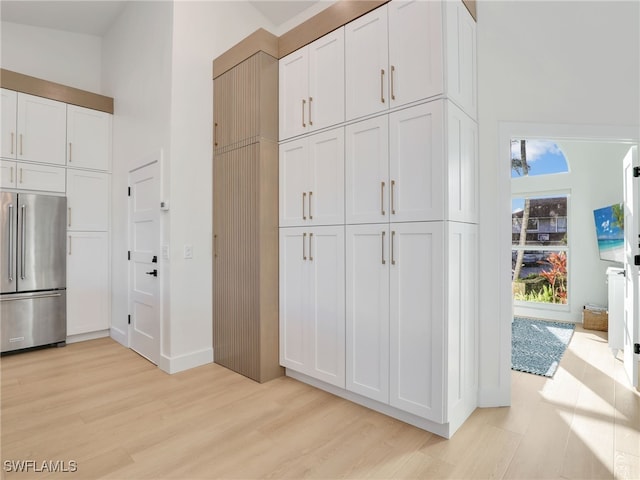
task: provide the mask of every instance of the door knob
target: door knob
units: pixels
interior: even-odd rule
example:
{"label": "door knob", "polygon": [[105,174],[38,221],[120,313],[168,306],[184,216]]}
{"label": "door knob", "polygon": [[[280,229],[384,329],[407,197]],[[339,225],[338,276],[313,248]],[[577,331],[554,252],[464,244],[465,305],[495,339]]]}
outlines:
{"label": "door knob", "polygon": [[154,269],[154,270],[150,272],[146,272],[147,275],[151,275],[155,277],[157,277],[158,271],[157,273],[157,269]]}

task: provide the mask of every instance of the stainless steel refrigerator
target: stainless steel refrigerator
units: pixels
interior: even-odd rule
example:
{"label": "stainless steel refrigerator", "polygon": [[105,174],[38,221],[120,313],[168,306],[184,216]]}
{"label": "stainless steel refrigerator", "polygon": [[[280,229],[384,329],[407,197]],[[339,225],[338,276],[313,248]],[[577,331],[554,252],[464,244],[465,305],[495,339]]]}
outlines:
{"label": "stainless steel refrigerator", "polygon": [[66,197],[8,192],[0,192],[0,341],[2,353],[37,346],[52,344],[64,345],[66,338]]}

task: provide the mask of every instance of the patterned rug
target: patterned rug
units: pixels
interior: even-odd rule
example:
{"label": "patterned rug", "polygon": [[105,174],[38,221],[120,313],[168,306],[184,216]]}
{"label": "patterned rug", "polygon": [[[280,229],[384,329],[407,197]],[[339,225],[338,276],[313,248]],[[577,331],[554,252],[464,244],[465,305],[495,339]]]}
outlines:
{"label": "patterned rug", "polygon": [[537,320],[519,317],[515,317],[512,326],[512,369],[519,371],[535,374],[547,377],[553,377],[562,356],[573,335],[575,328],[574,324]]}

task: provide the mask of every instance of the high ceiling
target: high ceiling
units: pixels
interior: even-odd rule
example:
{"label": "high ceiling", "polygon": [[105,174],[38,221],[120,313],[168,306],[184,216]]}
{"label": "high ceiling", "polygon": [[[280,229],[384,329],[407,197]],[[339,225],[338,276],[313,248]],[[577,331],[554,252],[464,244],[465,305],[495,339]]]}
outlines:
{"label": "high ceiling", "polygon": [[[1,0],[0,5],[0,18],[4,21],[79,33],[103,36],[125,7],[128,1],[102,0],[67,1],[57,0],[52,1],[10,0]],[[248,1],[276,26],[280,25],[315,4],[318,0],[307,1],[297,0],[265,1],[260,0]]]}

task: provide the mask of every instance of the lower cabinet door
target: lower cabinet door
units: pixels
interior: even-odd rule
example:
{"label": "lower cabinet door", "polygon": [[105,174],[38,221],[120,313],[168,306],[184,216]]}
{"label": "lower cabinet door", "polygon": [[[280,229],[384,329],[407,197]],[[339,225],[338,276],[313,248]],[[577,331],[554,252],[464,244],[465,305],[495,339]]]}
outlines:
{"label": "lower cabinet door", "polygon": [[110,325],[109,319],[110,305],[109,264],[108,232],[68,232],[67,245],[67,335],[73,335],[108,329]]}
{"label": "lower cabinet door", "polygon": [[389,403],[389,274],[390,260],[389,224],[371,224],[369,225],[346,225],[346,340],[347,370],[346,389],[384,403]]}
{"label": "lower cabinet door", "polygon": [[444,358],[445,352],[444,313],[445,279],[444,275],[443,222],[422,222],[418,223],[390,223],[391,237],[390,302],[390,405],[433,421],[444,422]]}

